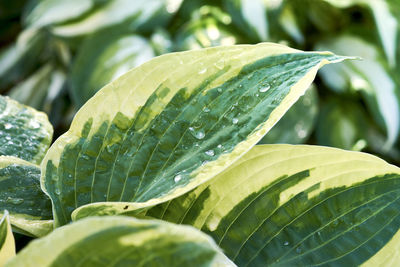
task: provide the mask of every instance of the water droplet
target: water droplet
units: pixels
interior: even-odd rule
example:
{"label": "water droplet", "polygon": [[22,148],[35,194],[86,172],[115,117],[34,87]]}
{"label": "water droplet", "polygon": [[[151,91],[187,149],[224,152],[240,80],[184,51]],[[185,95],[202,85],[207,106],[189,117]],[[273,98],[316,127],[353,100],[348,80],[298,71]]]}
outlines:
{"label": "water droplet", "polygon": [[36,129],[40,128],[41,124],[36,121],[31,121],[29,124],[30,127],[34,129]]}
{"label": "water droplet", "polygon": [[206,136],[205,135],[203,131],[198,131],[195,135],[196,138],[198,139],[202,139]]}
{"label": "water droplet", "polygon": [[284,246],[288,246],[289,244],[288,240],[287,242],[286,240],[283,244]]}
{"label": "water droplet", "polygon": [[209,156],[214,156],[215,154],[214,155],[214,150],[209,150],[204,153]]}
{"label": "water droplet", "polygon": [[60,189],[58,188],[55,189],[55,194],[58,195],[62,194],[61,193]]}
{"label": "water droplet", "polygon": [[15,143],[11,141],[8,142],[9,145],[13,145]]}
{"label": "water droplet", "polygon": [[260,95],[258,93],[254,96],[258,97]]}
{"label": "water droplet", "polygon": [[220,143],[217,147],[217,148],[222,149],[223,147]]}
{"label": "water droplet", "polygon": [[174,178],[174,182],[176,183],[178,182],[182,179],[182,175],[178,174],[180,175],[176,175]]}
{"label": "water droplet", "polygon": [[249,74],[247,77],[247,79],[251,79],[253,75],[254,74]]}
{"label": "water droplet", "polygon": [[299,247],[296,248],[296,253],[300,254],[302,251],[303,250]]}
{"label": "water droplet", "polygon": [[204,107],[203,110],[206,114],[207,113],[211,111],[210,110],[208,107]]}
{"label": "water droplet", "polygon": [[270,89],[270,85],[267,84],[266,86],[259,89],[259,92],[263,93]]}
{"label": "water droplet", "polygon": [[237,118],[233,118],[232,121],[233,124],[237,124],[239,120]]}
{"label": "water droplet", "polygon": [[9,203],[11,203],[15,205],[18,205],[23,203],[24,201],[24,199],[20,198],[16,198],[8,197],[6,201]]}
{"label": "water droplet", "polygon": [[221,70],[222,69],[223,69],[225,65],[225,61],[222,59],[217,62],[213,64],[217,67],[217,68]]}
{"label": "water droplet", "polygon": [[5,123],[4,126],[5,129],[11,129],[12,128],[12,124],[8,123]]}
{"label": "water droplet", "polygon": [[241,84],[240,83],[239,88],[242,88],[244,86]]}
{"label": "water droplet", "polygon": [[220,93],[222,93],[222,88],[218,87],[220,88],[217,88],[217,91]]}
{"label": "water droplet", "polygon": [[203,74],[206,73],[207,69],[208,68],[205,68],[201,70],[197,73],[199,74]]}
{"label": "water droplet", "polygon": [[6,136],[5,139],[7,140],[11,140],[11,137],[10,136]]}

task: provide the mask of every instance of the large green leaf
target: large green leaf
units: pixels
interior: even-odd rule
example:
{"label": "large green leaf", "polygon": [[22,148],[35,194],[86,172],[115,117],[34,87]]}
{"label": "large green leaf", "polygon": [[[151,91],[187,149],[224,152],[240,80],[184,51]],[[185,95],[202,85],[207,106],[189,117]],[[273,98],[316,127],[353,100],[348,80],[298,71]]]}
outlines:
{"label": "large green leaf", "polygon": [[53,128],[49,122],[46,114],[37,111],[32,108],[21,104],[7,97],[0,96],[0,155],[13,156],[38,164],[41,162],[52,140]]}
{"label": "large green leaf", "polygon": [[73,66],[70,78],[71,82],[72,95],[76,105],[80,107],[101,88],[108,83],[112,81],[132,68],[137,66],[154,57],[154,51],[146,40],[140,36],[129,34],[125,34],[115,28],[110,28],[99,32],[89,37],[82,45]]}
{"label": "large green leaf", "polygon": [[52,199],[56,225],[63,225],[71,220],[70,214],[78,207],[89,203],[105,201],[118,201],[133,202],[129,209],[148,207],[181,195],[213,177],[231,164],[256,144],[275,123],[305,91],[322,65],[346,59],[327,52],[321,53],[306,53],[277,44],[265,43],[260,45],[227,46],[165,55],[156,58],[132,70],[106,86],[87,102],[74,118],[70,130],[59,138],[49,150],[42,164],[42,187]]}
{"label": "large green leaf", "polygon": [[4,156],[0,156],[0,215],[4,210],[8,210],[10,214],[10,220],[14,231],[27,235],[34,236],[42,236],[51,231],[53,227],[51,203],[49,198],[43,193],[40,187],[40,167],[33,164],[14,157]]}
{"label": "large green leaf", "polygon": [[8,213],[6,210],[0,218],[0,266],[3,266],[5,263],[7,261],[14,256],[15,256],[15,243],[13,235],[11,229]]}
{"label": "large green leaf", "polygon": [[140,220],[119,216],[117,217],[97,218],[90,218],[58,229],[46,237],[33,241],[5,266],[27,266],[61,266],[65,267],[74,266],[193,266],[235,266],[220,250],[215,244],[212,239],[192,227],[175,225],[165,222],[153,220]]}
{"label": "large green leaf", "polygon": [[364,263],[369,266],[395,266],[400,260],[398,249],[400,245],[400,169],[372,155],[324,147],[299,145],[261,145],[255,147],[225,172],[187,194],[149,210],[146,215],[177,223],[190,224],[210,235],[223,250],[230,259],[240,266],[357,266]]}
{"label": "large green leaf", "polygon": [[134,30],[138,29],[144,31],[152,30],[156,26],[163,26],[177,10],[179,8],[181,0],[109,0],[111,1],[106,1],[104,5],[85,16],[83,16],[76,20],[74,20],[52,27],[52,33],[57,36],[67,38],[82,36],[96,32],[97,30],[123,23],[129,24],[130,28]]}
{"label": "large green leaf", "polygon": [[359,38],[347,35],[343,35],[338,38],[326,40],[317,44],[315,49],[322,50],[328,49],[337,53],[350,54],[360,56],[364,59],[359,62],[346,63],[339,67],[335,66],[330,68],[328,67],[321,72],[323,80],[332,88],[341,91],[350,88],[361,92],[374,118],[386,131],[387,136],[386,151],[396,142],[400,129],[400,88],[395,81],[388,69],[387,63],[382,58],[382,56],[377,48]]}

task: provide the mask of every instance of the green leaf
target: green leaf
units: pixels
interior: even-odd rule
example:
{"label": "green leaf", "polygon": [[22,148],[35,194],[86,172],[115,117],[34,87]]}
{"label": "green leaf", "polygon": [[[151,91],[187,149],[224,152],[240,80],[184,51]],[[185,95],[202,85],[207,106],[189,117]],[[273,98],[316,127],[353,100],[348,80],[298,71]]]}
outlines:
{"label": "green leaf", "polygon": [[7,264],[6,267],[19,266],[63,266],[67,267],[72,266],[160,266],[236,266],[227,259],[215,244],[212,239],[192,227],[175,225],[165,222],[153,220],[139,220],[126,217],[118,216],[103,218],[89,218],[55,230],[50,235],[32,242]]}
{"label": "green leaf", "polygon": [[96,33],[88,38],[82,45],[74,64],[70,75],[72,95],[76,105],[80,107],[101,88],[108,83],[112,81],[132,68],[137,66],[145,62],[154,57],[154,51],[146,40],[142,37],[130,34],[125,34],[118,30],[111,28]]}
{"label": "green leaf", "polygon": [[187,194],[149,210],[146,215],[181,224],[190,224],[210,235],[223,250],[227,256],[239,266],[318,266],[322,265],[343,266],[357,266],[361,264],[393,266],[400,260],[398,249],[400,242],[400,169],[374,156],[363,153],[346,151],[334,148],[300,145],[261,145],[255,147],[226,171]]}
{"label": "green leaf", "polygon": [[8,213],[6,210],[0,220],[0,266],[2,266],[10,259],[15,256],[15,243],[10,224],[9,219]]}
{"label": "green leaf", "polygon": [[49,150],[42,164],[42,185],[52,200],[56,225],[63,225],[71,221],[71,212],[80,206],[93,202],[116,201],[131,202],[130,210],[152,206],[183,194],[210,179],[230,165],[256,144],[275,123],[305,91],[322,65],[347,59],[328,53],[307,53],[270,43],[256,45],[228,46],[164,55],[156,58],[132,70],[106,86],[90,99],[76,115],[69,131],[60,137]]}
{"label": "green leaf", "polygon": [[0,156],[0,215],[3,210],[8,210],[10,214],[10,220],[14,231],[23,234],[33,236],[42,236],[51,231],[53,227],[51,203],[49,198],[43,192],[40,187],[40,167],[33,164],[14,157],[4,156]]}
{"label": "green leaf", "polygon": [[315,49],[320,50],[328,49],[337,53],[350,54],[362,57],[363,60],[358,62],[347,62],[341,66],[328,67],[321,72],[323,79],[330,87],[339,91],[343,91],[349,87],[362,93],[365,100],[375,120],[382,128],[386,130],[387,141],[385,146],[387,150],[396,142],[400,128],[400,118],[399,89],[389,71],[387,65],[380,54],[379,50],[372,45],[356,37],[345,35],[338,38],[326,40],[317,44]]}
{"label": "green leaf", "polygon": [[369,127],[366,114],[362,108],[357,102],[332,97],[327,101],[322,103],[321,108],[321,112],[319,113],[316,131],[316,138],[319,145],[329,146],[351,150],[361,150],[367,145],[366,141],[368,135]]}
{"label": "green leaf", "polygon": [[60,23],[74,19],[86,14],[100,3],[105,1],[97,0],[42,0],[40,1],[36,1],[24,16],[24,24],[29,27],[37,28]]}
{"label": "green leaf", "polygon": [[30,29],[21,33],[18,38],[16,43],[2,50],[0,54],[0,91],[4,91],[8,87],[18,81],[26,77],[30,72],[34,70],[41,58],[41,53],[44,51],[46,38],[44,32],[36,29]]}
{"label": "green leaf", "polygon": [[21,104],[7,97],[0,96],[0,155],[14,156],[36,164],[39,164],[42,160],[52,140],[53,128],[49,122],[46,114],[37,111],[32,108]]}
{"label": "green leaf", "polygon": [[311,86],[306,92],[304,96],[302,96],[268,133],[260,142],[262,144],[282,143],[293,144],[298,144],[303,143],[307,140],[313,129],[317,117],[318,109],[318,96],[315,86]]}
{"label": "green leaf", "polygon": [[109,0],[103,5],[86,16],[81,17],[77,20],[73,20],[69,22],[52,27],[52,33],[58,37],[69,38],[82,36],[96,32],[96,31],[110,26],[114,26],[122,23],[126,23],[133,30],[147,31],[152,30],[157,26],[164,26],[170,18],[178,9],[181,1],[177,0],[137,0],[133,1],[129,0]]}

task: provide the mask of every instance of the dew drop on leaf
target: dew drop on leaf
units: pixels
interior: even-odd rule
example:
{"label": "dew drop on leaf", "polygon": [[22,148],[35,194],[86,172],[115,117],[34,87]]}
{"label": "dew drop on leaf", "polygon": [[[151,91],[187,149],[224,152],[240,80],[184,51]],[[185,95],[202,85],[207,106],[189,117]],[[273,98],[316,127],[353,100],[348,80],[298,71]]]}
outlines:
{"label": "dew drop on leaf", "polygon": [[287,242],[286,240],[283,244],[284,246],[288,246],[289,244],[288,240]]}
{"label": "dew drop on leaf", "polygon": [[5,129],[11,129],[12,128],[12,124],[8,123],[5,123],[4,126]]}
{"label": "dew drop on leaf", "polygon": [[270,85],[267,84],[267,85],[259,89],[259,92],[263,93],[270,89]]}
{"label": "dew drop on leaf", "polygon": [[237,118],[233,118],[232,121],[233,124],[237,124],[239,120]]}
{"label": "dew drop on leaf", "polygon": [[204,153],[209,156],[214,156],[215,155],[214,150],[209,150]]}
{"label": "dew drop on leaf", "polygon": [[199,74],[203,74],[206,73],[207,69],[208,68],[205,68],[201,70],[197,73]]}
{"label": "dew drop on leaf", "polygon": [[175,183],[179,182],[182,178],[182,175],[179,174],[174,177],[174,181]]}

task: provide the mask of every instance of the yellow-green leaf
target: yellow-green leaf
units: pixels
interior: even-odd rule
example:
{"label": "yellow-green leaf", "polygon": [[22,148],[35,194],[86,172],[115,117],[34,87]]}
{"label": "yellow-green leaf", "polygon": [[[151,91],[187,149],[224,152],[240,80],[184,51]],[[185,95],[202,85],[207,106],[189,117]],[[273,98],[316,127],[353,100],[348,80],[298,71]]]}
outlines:
{"label": "yellow-green leaf", "polygon": [[400,260],[399,248],[400,244],[400,169],[374,156],[363,153],[346,151],[334,148],[300,145],[261,145],[255,147],[225,172],[187,194],[171,201],[150,209],[145,215],[177,223],[190,224],[210,235],[223,250],[227,256],[239,266],[356,266],[363,264],[370,266],[395,266]]}
{"label": "yellow-green leaf", "polygon": [[18,266],[34,267],[59,266],[67,267],[84,266],[165,266],[235,266],[230,260],[226,258],[211,238],[194,228],[187,226],[180,226],[161,221],[151,220],[139,220],[122,216],[105,218],[95,217],[80,221],[57,229],[46,237],[33,241],[5,266],[7,267]]}
{"label": "yellow-green leaf", "polygon": [[8,156],[0,156],[0,216],[4,210],[8,210],[9,214],[9,218],[15,232],[32,236],[42,236],[51,231],[53,227],[51,203],[49,198],[43,192],[40,187],[40,170],[39,166],[33,164],[17,158]]}
{"label": "yellow-green leaf", "polygon": [[7,211],[5,211],[3,216],[1,217],[0,222],[0,266],[3,266],[6,262],[7,261],[15,255],[15,243],[11,228]]}
{"label": "yellow-green leaf", "polygon": [[53,129],[48,119],[46,114],[29,107],[21,104],[7,97],[0,96],[0,156],[14,156],[33,163],[39,164],[43,158],[52,140]]}
{"label": "yellow-green leaf", "polygon": [[42,163],[42,187],[52,199],[56,226],[70,222],[72,211],[83,205],[95,202],[114,201],[132,202],[128,210],[152,206],[184,194],[224,170],[256,144],[307,89],[322,65],[347,59],[327,52],[304,52],[276,44],[264,43],[257,45],[226,46],[164,55],[153,59],[130,71],[102,89],[82,107],[75,117],[69,130],[52,145]]}

